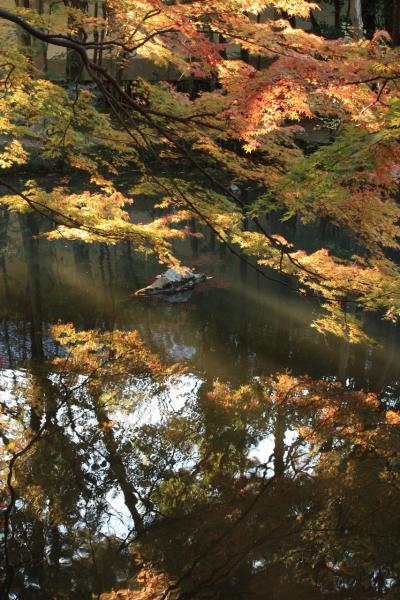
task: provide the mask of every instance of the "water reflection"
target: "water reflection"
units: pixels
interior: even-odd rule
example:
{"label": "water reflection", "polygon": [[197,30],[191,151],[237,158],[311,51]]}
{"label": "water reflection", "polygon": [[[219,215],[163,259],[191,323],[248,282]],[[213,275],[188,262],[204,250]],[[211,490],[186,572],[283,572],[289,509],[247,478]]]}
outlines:
{"label": "water reflection", "polygon": [[317,307],[268,285],[227,256],[219,260],[220,248],[208,237],[178,248],[186,265],[204,262],[202,269],[215,278],[181,305],[131,297],[131,292],[151,280],[158,266],[138,258],[127,244],[111,248],[63,243],[50,244],[37,237],[43,224],[34,217],[0,216],[2,232],[0,254],[1,375],[0,380],[0,427],[3,523],[3,596],[21,599],[116,599],[159,600],[255,598],[281,600],[399,598],[399,467],[400,463],[399,352],[395,328],[369,323],[382,347],[350,346],[341,340],[323,339],[308,326]]}
{"label": "water reflection", "polygon": [[[238,388],[217,381],[211,388],[181,371],[181,366],[165,369],[133,332],[80,332],[60,325],[53,334],[63,350],[53,363],[30,368],[30,372],[7,372],[2,379],[3,445],[2,469],[10,475],[4,500],[5,534],[5,592],[16,598],[91,598],[93,593],[102,598],[258,598],[397,598],[399,577],[399,518],[400,415],[390,399],[371,393],[349,391],[336,382],[280,374],[254,379]],[[126,596],[111,595],[116,588],[131,590]]]}

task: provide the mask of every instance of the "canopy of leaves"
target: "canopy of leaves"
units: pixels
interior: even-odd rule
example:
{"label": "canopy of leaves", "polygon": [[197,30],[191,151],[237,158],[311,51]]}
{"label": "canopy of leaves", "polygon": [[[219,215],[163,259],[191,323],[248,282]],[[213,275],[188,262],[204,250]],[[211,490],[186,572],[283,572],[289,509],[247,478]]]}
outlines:
{"label": "canopy of leaves", "polygon": [[[286,18],[295,15],[305,19],[316,6],[303,0],[258,2],[244,0],[197,2],[165,2],[156,0],[106,2],[102,17],[92,3],[71,2],[39,13],[32,9],[0,10],[2,95],[0,99],[2,147],[0,155],[1,183],[7,194],[1,202],[11,210],[40,210],[55,226],[49,239],[61,236],[88,241],[132,241],[141,252],[155,252],[161,262],[177,265],[170,240],[190,234],[189,230],[172,226],[192,216],[212,228],[222,242],[253,257],[258,265],[270,267],[296,280],[300,291],[320,297],[327,310],[325,320],[316,324],[319,330],[337,333],[355,341],[363,338],[362,327],[352,307],[383,311],[387,318],[396,319],[399,313],[398,268],[392,256],[398,244],[399,211],[395,197],[398,185],[399,143],[398,48],[392,48],[387,33],[378,31],[371,40],[328,39],[291,26]],[[350,235],[354,248],[353,254],[347,255],[322,248],[311,254],[269,227],[264,218],[276,214],[275,222],[296,217],[302,221],[324,218]],[[6,173],[36,158],[85,174],[89,181],[82,195],[70,194],[68,181],[49,192],[31,181],[24,190],[12,188]],[[118,181],[120,172],[131,171],[139,183],[131,196],[146,192],[169,211],[165,218],[146,224],[135,221],[134,212],[125,210],[133,199],[120,192]],[[328,120],[336,124],[335,140],[303,160],[296,136],[304,122],[323,123]],[[69,74],[75,62],[79,66],[68,88],[51,80],[51,74],[37,66],[35,43],[64,52]],[[125,67],[143,57],[175,74],[173,84],[136,81],[129,89],[121,81]],[[201,80],[204,85],[192,96],[179,91],[179,81]],[[87,77],[96,85],[96,93],[80,83]],[[242,189],[251,188],[253,198],[245,198]],[[231,183],[239,186],[239,193],[232,191]]]}

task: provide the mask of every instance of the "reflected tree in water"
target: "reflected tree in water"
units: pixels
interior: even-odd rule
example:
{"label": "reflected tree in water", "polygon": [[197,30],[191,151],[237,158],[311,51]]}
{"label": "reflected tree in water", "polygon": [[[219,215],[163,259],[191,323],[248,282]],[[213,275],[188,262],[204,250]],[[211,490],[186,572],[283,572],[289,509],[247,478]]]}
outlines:
{"label": "reflected tree in water", "polygon": [[287,372],[253,380],[237,389],[219,381],[178,403],[174,391],[178,378],[187,377],[183,365],[165,366],[145,346],[136,332],[76,331],[72,326],[58,325],[51,332],[59,345],[59,356],[51,361],[37,363],[10,383],[4,380],[5,393],[1,398],[2,469],[4,474],[4,590],[21,598],[90,598],[93,593],[105,600],[118,597],[112,590],[123,589],[126,597],[141,599],[238,598],[308,599],[313,598],[396,598],[398,583],[400,417],[393,399],[347,389],[335,381],[290,376]]}

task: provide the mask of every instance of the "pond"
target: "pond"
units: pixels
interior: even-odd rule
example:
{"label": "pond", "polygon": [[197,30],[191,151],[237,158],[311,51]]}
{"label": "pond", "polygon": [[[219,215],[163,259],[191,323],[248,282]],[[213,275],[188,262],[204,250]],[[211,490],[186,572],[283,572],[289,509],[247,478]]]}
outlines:
{"label": "pond", "polygon": [[260,276],[219,244],[210,232],[177,244],[176,249],[184,264],[212,277],[179,302],[133,296],[133,291],[151,282],[162,269],[155,260],[138,255],[128,243],[111,246],[64,241],[50,242],[36,236],[45,225],[35,216],[1,216],[0,255],[0,442],[9,446],[2,459],[3,499],[4,597],[19,599],[180,598],[309,600],[315,598],[398,598],[400,582],[399,516],[400,420],[396,411],[399,401],[400,369],[398,328],[369,316],[365,324],[376,345],[351,345],[344,340],[321,336],[311,325],[319,312],[318,304]]}

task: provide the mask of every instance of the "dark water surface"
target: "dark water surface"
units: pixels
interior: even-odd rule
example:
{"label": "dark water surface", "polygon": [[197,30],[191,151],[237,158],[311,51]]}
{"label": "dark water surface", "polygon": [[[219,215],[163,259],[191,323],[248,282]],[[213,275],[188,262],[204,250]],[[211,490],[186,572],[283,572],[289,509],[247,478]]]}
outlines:
{"label": "dark water surface", "polygon": [[[112,247],[64,241],[49,242],[36,236],[43,225],[35,216],[0,216],[0,423],[4,500],[4,597],[29,599],[182,598],[305,600],[316,598],[400,598],[400,471],[399,396],[400,370],[398,329],[370,317],[366,327],[379,344],[350,346],[346,341],[320,335],[309,325],[318,314],[318,305],[264,279],[227,252],[206,231],[203,239],[180,242],[176,249],[185,264],[214,277],[181,303],[134,297],[132,291],[149,283],[161,269],[154,260],[137,255],[127,243]],[[136,329],[149,349],[168,363],[185,362],[186,370],[155,378],[126,359]],[[93,332],[73,343],[86,345],[69,371],[52,363],[55,356],[65,362],[67,351],[52,338],[51,325],[71,323],[78,332]],[[107,364],[88,371],[107,348]],[[113,595],[113,590],[129,590],[124,596]],[[104,337],[104,333],[117,330],[125,333]]]}

